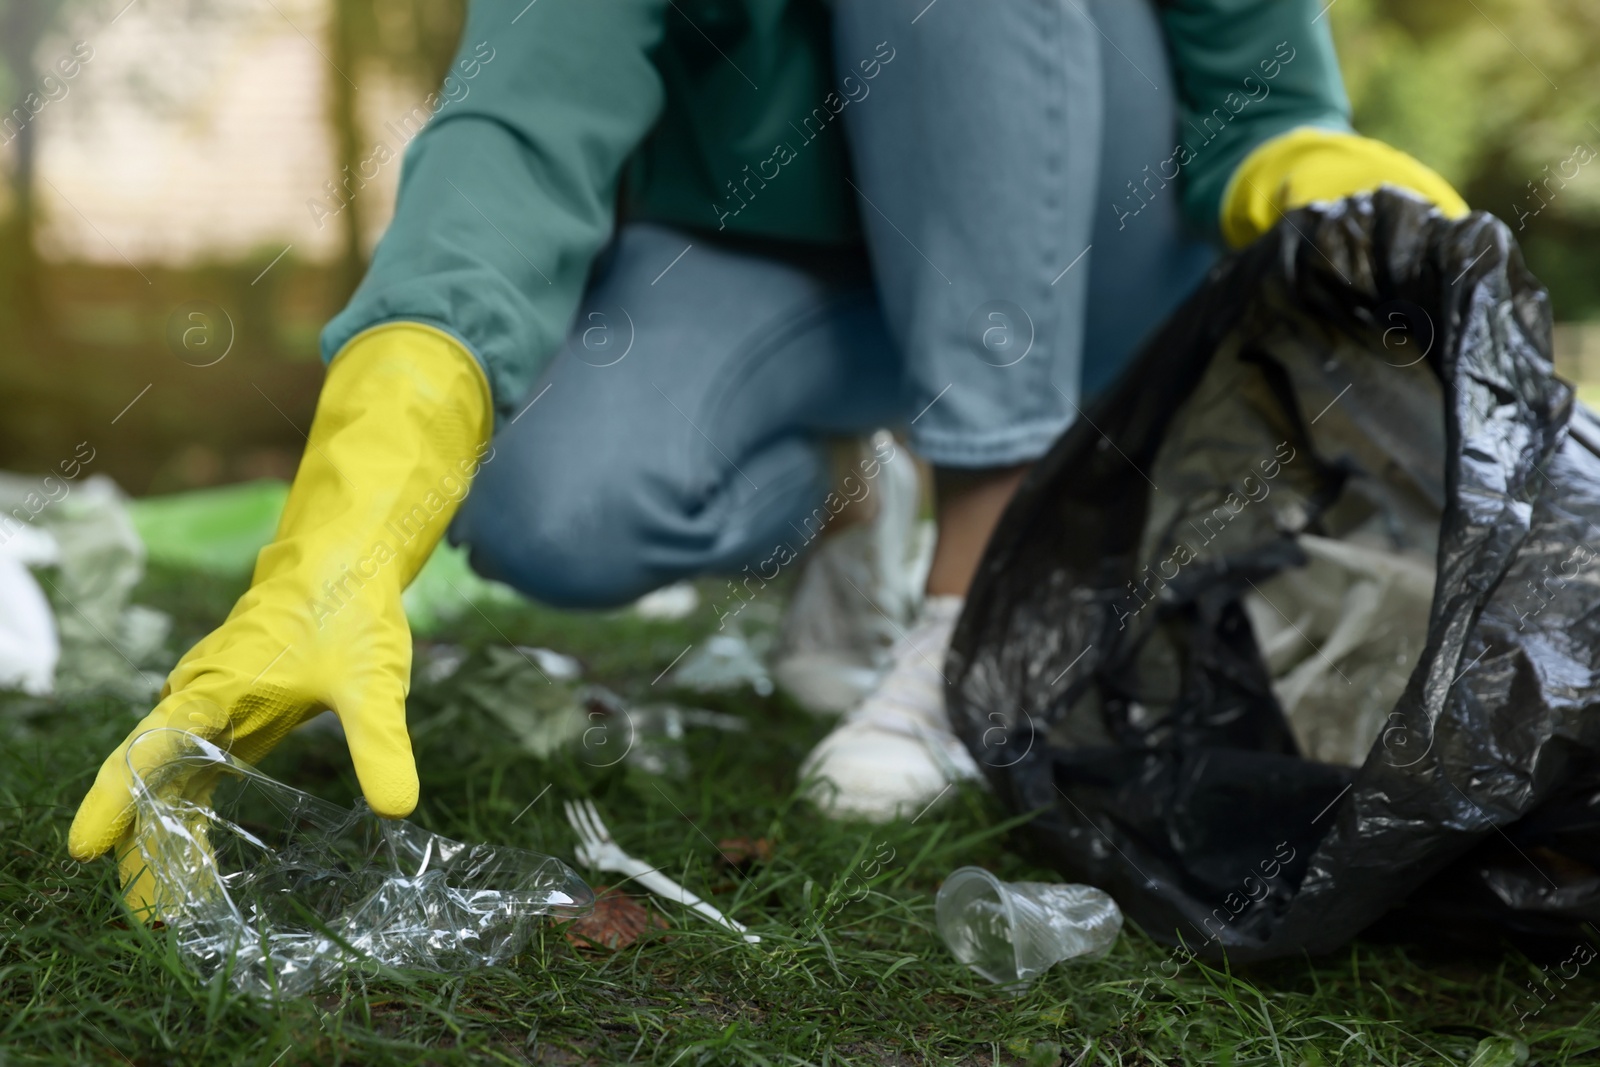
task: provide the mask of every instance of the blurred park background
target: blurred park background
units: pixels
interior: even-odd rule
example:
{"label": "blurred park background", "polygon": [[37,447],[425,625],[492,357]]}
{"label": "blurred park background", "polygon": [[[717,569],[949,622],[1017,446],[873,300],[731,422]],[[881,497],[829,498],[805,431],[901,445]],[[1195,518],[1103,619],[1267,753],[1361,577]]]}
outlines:
{"label": "blurred park background", "polygon": [[[0,0],[0,365],[0,469],[52,471],[85,441],[95,453],[89,471],[109,474],[136,496],[293,473],[320,381],[317,332],[350,294],[391,212],[400,162],[385,163],[353,198],[339,191],[346,167],[371,173],[375,146],[401,147],[396,127],[437,85],[451,60],[465,4],[459,0]],[[1558,323],[1558,367],[1600,398],[1600,74],[1600,6],[1589,0],[1334,0],[1325,10],[1338,42],[1358,129],[1413,152],[1453,181],[1473,206],[1498,214],[1516,230],[1530,266],[1551,291]]]}

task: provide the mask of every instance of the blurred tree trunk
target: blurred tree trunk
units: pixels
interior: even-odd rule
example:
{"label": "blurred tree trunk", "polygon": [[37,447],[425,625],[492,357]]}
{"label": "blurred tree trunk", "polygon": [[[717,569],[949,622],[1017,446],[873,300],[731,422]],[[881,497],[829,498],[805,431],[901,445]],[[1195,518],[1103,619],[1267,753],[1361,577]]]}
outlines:
{"label": "blurred tree trunk", "polygon": [[465,16],[466,0],[328,0],[328,34],[330,59],[340,69],[332,74],[328,103],[339,173],[334,183],[345,206],[340,212],[341,252],[337,276],[342,290],[340,302],[356,289],[367,267],[365,237],[373,217],[369,200],[360,194],[359,166],[375,145],[366,139],[360,112],[360,81],[380,74],[396,80],[409,91],[425,93],[435,90],[450,67]]}
{"label": "blurred tree trunk", "polygon": [[330,56],[336,70],[331,80],[330,117],[335,139],[336,161],[341,169],[334,182],[347,205],[338,215],[342,228],[342,247],[338,273],[341,303],[353,293],[365,272],[366,258],[363,243],[367,216],[366,199],[360,195],[359,165],[362,158],[362,134],[357,85],[353,81],[364,66],[358,60],[363,51],[360,42],[366,20],[364,10],[373,0],[331,0],[329,16]]}
{"label": "blurred tree trunk", "polygon": [[416,20],[419,30],[418,51],[431,89],[439,85],[450,69],[457,50],[466,15],[466,0],[427,0],[421,7]]}
{"label": "blurred tree trunk", "polygon": [[33,56],[60,7],[59,0],[8,0],[0,5],[0,64],[10,76],[10,98],[0,116],[0,124],[18,108],[29,118],[17,131],[0,125],[0,137],[10,136],[13,165],[9,180],[11,209],[0,222],[0,312],[10,320],[9,325],[30,334],[44,321],[40,310],[39,264],[34,242],[36,218],[35,182],[37,169],[38,125],[25,103],[29,94],[38,91],[39,74]]}

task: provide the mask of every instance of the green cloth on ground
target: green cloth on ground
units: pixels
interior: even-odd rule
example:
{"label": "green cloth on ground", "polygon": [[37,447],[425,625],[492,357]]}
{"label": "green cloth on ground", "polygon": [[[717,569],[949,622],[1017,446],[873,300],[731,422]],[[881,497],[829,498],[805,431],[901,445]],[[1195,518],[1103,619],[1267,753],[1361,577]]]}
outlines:
{"label": "green cloth on ground", "polygon": [[273,537],[288,494],[288,483],[273,479],[264,479],[251,482],[137,499],[130,506],[136,530],[146,546],[146,559],[151,563],[218,574],[250,573],[257,554]]}
{"label": "green cloth on ground", "polygon": [[[146,559],[153,564],[225,576],[250,575],[260,550],[273,540],[288,491],[288,483],[267,478],[252,482],[140,499],[131,503],[133,523],[146,548]],[[442,541],[402,598],[413,633],[428,637],[475,606],[521,603],[521,596],[504,584],[483,579],[470,569],[465,550]]]}

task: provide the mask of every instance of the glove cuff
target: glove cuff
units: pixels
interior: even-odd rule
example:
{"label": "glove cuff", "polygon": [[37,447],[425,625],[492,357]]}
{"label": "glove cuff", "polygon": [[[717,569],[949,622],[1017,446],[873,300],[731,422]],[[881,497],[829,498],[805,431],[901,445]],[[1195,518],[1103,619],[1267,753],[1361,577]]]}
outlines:
{"label": "glove cuff", "polygon": [[[491,457],[492,409],[488,384],[480,366],[461,344],[442,331],[412,323],[394,323],[360,334],[331,362],[304,453],[275,540],[258,558],[256,582],[283,566],[333,567],[342,558],[364,574],[380,570],[393,576],[399,589],[408,584],[437,545],[480,466]],[[315,551],[301,551],[297,544],[308,539],[317,545]]]}
{"label": "glove cuff", "polygon": [[1405,189],[1428,200],[1450,218],[1466,215],[1468,206],[1444,178],[1413,157],[1382,142],[1350,133],[1318,127],[1299,127],[1262,143],[1240,162],[1223,193],[1219,222],[1224,238],[1232,248],[1245,246],[1272,228],[1286,212],[1313,202],[1335,200],[1388,185]]}

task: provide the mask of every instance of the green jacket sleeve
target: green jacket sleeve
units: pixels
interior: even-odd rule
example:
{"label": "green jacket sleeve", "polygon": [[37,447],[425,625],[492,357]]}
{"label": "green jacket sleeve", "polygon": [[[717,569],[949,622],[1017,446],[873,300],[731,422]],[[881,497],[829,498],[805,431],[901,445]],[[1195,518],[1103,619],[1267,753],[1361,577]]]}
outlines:
{"label": "green jacket sleeve", "polygon": [[661,113],[665,93],[651,54],[661,40],[667,0],[473,0],[457,61],[440,94],[429,98],[430,121],[417,133],[410,123],[390,121],[382,130],[391,148],[409,135],[395,215],[356,294],[322,332],[322,357],[330,361],[357,333],[384,322],[407,320],[433,325],[459,339],[484,367],[500,419],[509,417],[549,357],[562,345],[593,260],[612,231],[619,174]]}
{"label": "green jacket sleeve", "polygon": [[1163,169],[1184,172],[1183,201],[1186,214],[1209,233],[1217,232],[1223,190],[1238,164],[1258,145],[1293,128],[1307,125],[1349,130],[1349,108],[1321,0],[1165,0],[1160,10],[1179,85],[1179,136],[1171,162],[1163,161]]}

